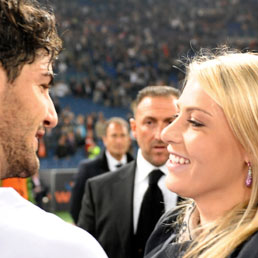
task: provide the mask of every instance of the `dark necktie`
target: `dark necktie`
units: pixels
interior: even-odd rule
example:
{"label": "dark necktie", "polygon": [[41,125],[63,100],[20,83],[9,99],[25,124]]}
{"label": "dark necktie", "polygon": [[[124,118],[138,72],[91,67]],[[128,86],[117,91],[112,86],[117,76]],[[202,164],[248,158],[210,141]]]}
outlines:
{"label": "dark necktie", "polygon": [[144,195],[140,211],[135,241],[136,247],[137,257],[143,257],[143,253],[145,245],[147,240],[154,228],[158,220],[164,212],[164,201],[162,193],[160,189],[157,184],[160,178],[164,173],[159,170],[155,170],[150,173],[149,178],[149,186],[147,190]]}
{"label": "dark necktie", "polygon": [[117,167],[115,168],[120,168],[122,165],[123,164],[119,163],[115,165]]}

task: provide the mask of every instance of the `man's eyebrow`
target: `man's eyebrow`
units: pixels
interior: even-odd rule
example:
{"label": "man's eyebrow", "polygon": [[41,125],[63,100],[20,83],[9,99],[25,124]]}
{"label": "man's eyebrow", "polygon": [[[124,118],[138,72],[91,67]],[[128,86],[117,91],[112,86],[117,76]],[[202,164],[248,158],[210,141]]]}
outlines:
{"label": "man's eyebrow", "polygon": [[[157,118],[152,116],[148,116],[143,119],[145,120],[149,120],[156,121],[159,119]],[[170,116],[172,117],[167,117],[162,120],[164,121],[171,121],[172,118],[173,120],[173,115]]]}
{"label": "man's eyebrow", "polygon": [[151,116],[148,116],[144,117],[144,120],[150,119],[151,120],[155,120],[153,121],[157,120],[155,117]]}
{"label": "man's eyebrow", "polygon": [[47,77],[50,79],[48,84],[51,85],[53,84],[54,78],[54,74],[51,72],[46,72],[42,74],[42,76]]}
{"label": "man's eyebrow", "polygon": [[170,116],[172,117],[168,117],[163,120],[165,121],[171,121],[171,119],[174,119],[174,115]]}

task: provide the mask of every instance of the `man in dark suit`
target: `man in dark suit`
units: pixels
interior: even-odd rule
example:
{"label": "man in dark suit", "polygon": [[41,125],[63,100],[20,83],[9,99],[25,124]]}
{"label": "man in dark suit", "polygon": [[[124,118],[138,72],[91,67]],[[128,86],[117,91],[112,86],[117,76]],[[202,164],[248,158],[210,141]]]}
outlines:
{"label": "man in dark suit", "polygon": [[[162,171],[164,175],[159,176],[157,180],[156,185],[163,198],[163,212],[172,208],[176,205],[177,199],[177,195],[169,191],[165,185],[165,175],[168,171],[165,165],[168,158],[167,146],[161,141],[161,131],[173,120],[176,113],[176,106],[175,102],[179,95],[178,91],[171,87],[165,86],[151,86],[145,88],[139,92],[136,101],[134,111],[134,119],[130,120],[131,128],[140,148],[137,154],[137,160],[133,161],[114,172],[96,177],[89,180],[86,185],[85,194],[83,198],[81,211],[79,216],[78,225],[93,235],[100,243],[110,258],[134,258],[143,257],[143,253],[146,239],[142,242],[139,237],[142,229],[139,217],[141,217],[145,196],[150,187],[150,175],[155,171]],[[152,218],[156,212],[154,208],[142,218],[147,221]],[[155,224],[150,227],[150,232],[153,228]]]}
{"label": "man in dark suit", "polygon": [[85,184],[89,178],[105,173],[109,171],[114,171],[119,167],[133,160],[133,157],[127,152],[131,143],[129,133],[129,126],[126,120],[118,117],[113,117],[106,122],[104,130],[104,135],[102,139],[105,146],[105,150],[98,156],[94,160],[87,159],[83,160],[79,165],[78,172],[76,175],[74,187],[73,186],[70,207],[70,211],[75,223],[77,223],[79,214],[81,207],[81,203],[84,192]]}

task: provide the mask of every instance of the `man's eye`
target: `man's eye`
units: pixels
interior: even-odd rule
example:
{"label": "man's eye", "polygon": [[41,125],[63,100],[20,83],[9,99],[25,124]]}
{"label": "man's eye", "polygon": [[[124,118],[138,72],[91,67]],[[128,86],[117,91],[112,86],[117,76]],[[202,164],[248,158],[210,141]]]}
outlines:
{"label": "man's eye", "polygon": [[44,90],[50,90],[51,86],[50,88],[50,85],[46,84],[41,84],[40,87]]}

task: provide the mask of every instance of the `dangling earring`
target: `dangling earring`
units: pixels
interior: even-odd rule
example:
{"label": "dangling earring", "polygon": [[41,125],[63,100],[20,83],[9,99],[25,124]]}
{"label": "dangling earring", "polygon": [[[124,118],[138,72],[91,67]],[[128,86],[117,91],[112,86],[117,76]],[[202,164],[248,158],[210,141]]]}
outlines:
{"label": "dangling earring", "polygon": [[248,172],[247,177],[245,183],[247,187],[251,187],[252,183],[252,171],[251,162],[249,162],[247,163],[248,167]]}

